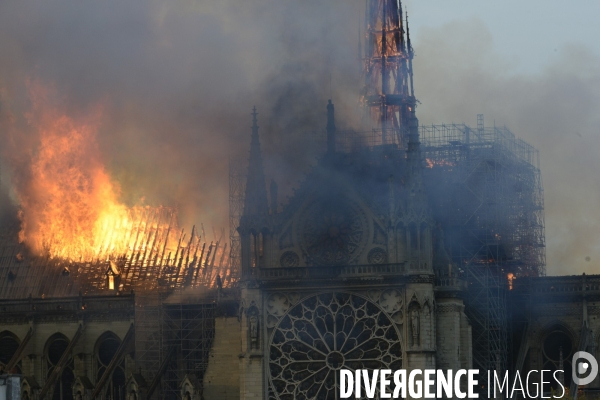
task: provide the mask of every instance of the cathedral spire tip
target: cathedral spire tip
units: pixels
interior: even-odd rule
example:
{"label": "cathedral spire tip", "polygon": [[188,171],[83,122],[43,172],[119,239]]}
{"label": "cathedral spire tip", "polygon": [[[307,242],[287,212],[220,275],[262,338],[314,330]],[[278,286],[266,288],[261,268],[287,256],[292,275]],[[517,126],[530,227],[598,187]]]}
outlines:
{"label": "cathedral spire tip", "polygon": [[257,123],[257,115],[258,115],[257,111],[256,106],[253,106],[252,112],[251,114],[253,118],[252,117],[253,123],[253,128],[258,128]]}
{"label": "cathedral spire tip", "polygon": [[336,130],[335,121],[334,110],[334,106],[330,98],[327,105],[327,123],[326,127],[327,135],[327,152],[330,154],[335,153],[335,134]]}
{"label": "cathedral spire tip", "polygon": [[268,213],[267,199],[265,177],[258,130],[256,105],[252,107],[252,123],[250,150],[250,154],[248,168],[248,175],[246,187],[244,210],[244,215],[260,215]]}

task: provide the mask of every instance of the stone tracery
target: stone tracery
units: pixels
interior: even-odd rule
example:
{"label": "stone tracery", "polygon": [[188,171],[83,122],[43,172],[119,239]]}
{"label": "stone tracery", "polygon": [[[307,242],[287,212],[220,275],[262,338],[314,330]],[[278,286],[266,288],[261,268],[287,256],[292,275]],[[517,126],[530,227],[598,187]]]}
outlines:
{"label": "stone tracery", "polygon": [[307,399],[312,398],[335,399],[339,394],[338,370],[342,367],[353,369],[399,369],[402,365],[401,350],[398,329],[381,308],[374,303],[356,294],[340,293],[326,293],[309,297],[292,307],[276,326],[271,337],[269,349],[269,368],[272,394],[279,399]]}
{"label": "stone tracery", "polygon": [[360,255],[365,245],[365,240],[368,236],[368,225],[365,217],[358,207],[345,201],[328,202],[316,203],[310,206],[304,216],[300,233],[302,246],[308,257],[309,264],[326,265],[341,265],[352,262]]}

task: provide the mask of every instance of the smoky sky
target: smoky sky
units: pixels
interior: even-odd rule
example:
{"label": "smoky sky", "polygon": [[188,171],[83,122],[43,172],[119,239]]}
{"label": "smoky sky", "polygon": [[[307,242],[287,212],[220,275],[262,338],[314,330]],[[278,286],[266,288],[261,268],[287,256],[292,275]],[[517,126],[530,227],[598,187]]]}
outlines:
{"label": "smoky sky", "polygon": [[600,60],[585,48],[574,44],[557,49],[560,61],[549,65],[537,75],[514,74],[509,60],[500,57],[494,50],[495,40],[480,20],[470,19],[419,32],[418,41],[418,56],[415,60],[417,94],[423,105],[418,109],[421,123],[463,122],[476,126],[476,114],[483,113],[486,125],[505,125],[518,136],[535,146],[540,152],[542,178],[544,187],[547,255],[547,269],[549,274],[600,273],[600,243],[596,237],[600,226],[600,165],[599,150],[600,142]]}
{"label": "smoky sky", "polygon": [[[182,225],[205,223],[206,230],[228,228],[228,158],[245,159],[248,153],[252,106],[256,105],[268,179],[273,178],[280,184],[281,202],[323,150],[321,138],[325,125],[326,99],[334,99],[338,130],[354,127],[359,113],[358,95],[361,84],[357,47],[363,2],[343,0],[161,1],[40,1],[0,2],[0,115],[2,124],[20,124],[28,110],[27,81],[33,78],[53,85],[62,96],[62,105],[69,114],[80,115],[100,107],[102,113],[98,136],[100,152],[114,180],[122,187],[122,201],[132,206],[143,200],[146,204],[178,206]],[[558,49],[562,58],[536,75],[517,74],[494,50],[494,39],[483,23],[473,18],[438,27],[411,31],[415,51],[415,91],[421,103],[417,110],[421,123],[463,122],[475,125],[476,114],[484,113],[486,124],[504,125],[539,149],[545,193],[548,273],[600,272],[600,246],[594,236],[599,225],[600,184],[598,174],[600,83],[599,60],[584,48],[574,45]],[[19,151],[2,128],[2,176],[5,183],[22,173],[23,166],[10,163],[9,152]]]}
{"label": "smoky sky", "polygon": [[[27,82],[32,79],[51,85],[62,95],[61,104],[68,114],[80,115],[98,107],[102,109],[101,125],[97,136],[105,163],[122,189],[122,200],[131,206],[142,201],[152,205],[162,204],[179,207],[182,225],[204,222],[208,230],[228,227],[228,157],[247,158],[252,106],[257,105],[265,155],[274,154],[266,164],[279,172],[276,177],[283,187],[292,185],[315,156],[310,147],[316,129],[322,130],[325,124],[325,106],[334,89],[340,98],[357,72],[356,55],[358,15],[352,4],[342,1],[329,3],[261,0],[252,2],[138,1],[77,2],[65,1],[1,2],[0,10],[0,83],[5,123],[17,124],[28,111]],[[5,182],[23,173],[23,165],[11,165],[6,154],[30,149],[5,147]],[[358,100],[353,90],[343,97],[355,108]]]}

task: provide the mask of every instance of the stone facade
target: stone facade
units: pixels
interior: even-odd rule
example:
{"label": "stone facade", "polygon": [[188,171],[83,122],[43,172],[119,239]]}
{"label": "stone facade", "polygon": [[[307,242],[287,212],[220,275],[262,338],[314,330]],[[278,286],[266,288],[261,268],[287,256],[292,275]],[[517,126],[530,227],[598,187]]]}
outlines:
{"label": "stone facade", "polygon": [[[267,197],[256,115],[254,120],[243,216],[240,221],[241,274],[235,288],[208,290],[191,287],[179,292],[164,286],[135,300],[135,295],[111,290],[96,296],[6,299],[0,305],[0,365],[22,374],[23,398],[84,399],[93,397],[138,399],[179,398],[193,400],[220,398],[225,399],[337,398],[339,369],[470,369],[473,365],[473,334],[464,300],[467,286],[446,253],[443,230],[433,217],[423,183],[418,127],[413,107],[411,109],[407,148],[383,145],[351,153],[328,151],[283,208],[279,208],[275,185]],[[570,385],[571,355],[581,349],[600,356],[600,277],[574,277],[512,278],[501,289],[510,303],[511,335],[517,353],[510,360],[510,370],[564,369],[563,383]],[[332,104],[328,104],[328,129],[334,129]],[[60,276],[67,288],[70,278],[67,268]]]}
{"label": "stone facade", "polygon": [[[29,398],[37,398],[41,391],[48,391],[51,397],[53,391],[62,391],[64,398],[76,398],[75,388],[85,392],[82,388],[89,382],[96,382],[102,374],[112,356],[131,328],[133,321],[133,296],[111,297],[98,296],[91,298],[71,298],[4,302],[0,317],[0,335],[5,346],[2,350],[14,352],[17,347],[8,345],[10,338],[15,339],[14,344],[27,343],[20,350],[20,356],[12,371],[22,374],[25,381],[21,388]],[[116,368],[120,371],[112,376],[116,379],[124,381],[125,377],[134,373],[133,348],[124,353],[121,363]],[[61,365],[62,373],[56,377],[55,386],[45,386],[56,367],[63,351],[69,345],[69,354]],[[104,389],[111,391],[110,381]],[[78,381],[80,385],[74,385]]]}
{"label": "stone facade", "polygon": [[235,400],[240,398],[240,365],[243,358],[240,352],[241,343],[240,334],[240,330],[241,322],[238,317],[217,317],[215,320],[215,337],[212,348],[209,355],[210,359],[203,383],[203,390],[204,398],[209,399]]}
{"label": "stone facade", "polygon": [[[461,295],[465,284],[448,275],[449,268],[442,237],[433,235],[436,231],[422,183],[417,124],[413,109],[406,155],[403,149],[381,147],[364,154],[328,153],[314,169],[280,213],[267,199],[264,178],[255,114],[244,209],[239,228],[242,250],[241,305],[240,309],[242,350],[240,399],[327,398],[336,396],[339,368],[382,369],[471,368],[470,328]],[[334,118],[331,103],[328,107],[328,118]],[[270,202],[277,201],[272,192]],[[439,279],[442,270],[446,279]]]}
{"label": "stone facade", "polygon": [[[578,351],[586,351],[600,359],[600,321],[599,317],[600,297],[600,276],[596,275],[588,276],[584,274],[579,276],[545,277],[518,281],[511,292],[514,308],[513,318],[527,321],[522,330],[523,334],[519,344],[520,351],[525,355],[521,371],[539,371],[543,369],[554,371],[561,368],[565,371],[561,376],[564,385],[573,389],[571,375],[573,354]],[[587,388],[592,389],[600,389],[600,381],[597,377]],[[534,373],[534,379],[539,380],[539,373]]]}

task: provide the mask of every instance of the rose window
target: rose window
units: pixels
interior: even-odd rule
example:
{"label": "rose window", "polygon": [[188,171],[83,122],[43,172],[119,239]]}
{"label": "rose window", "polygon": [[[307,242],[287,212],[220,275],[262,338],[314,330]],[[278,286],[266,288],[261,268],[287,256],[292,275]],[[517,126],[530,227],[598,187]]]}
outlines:
{"label": "rose window", "polygon": [[277,323],[271,337],[270,345],[269,364],[271,393],[275,398],[283,400],[302,399],[339,399],[339,369],[398,369],[402,368],[401,349],[397,328],[380,307],[358,295],[343,293],[328,293],[310,297],[291,308]]}
{"label": "rose window", "polygon": [[358,257],[364,246],[364,240],[368,235],[364,217],[356,207],[352,207],[343,201],[317,203],[312,205],[304,216],[301,233],[303,246],[313,264],[326,265],[341,265],[352,261]]}

